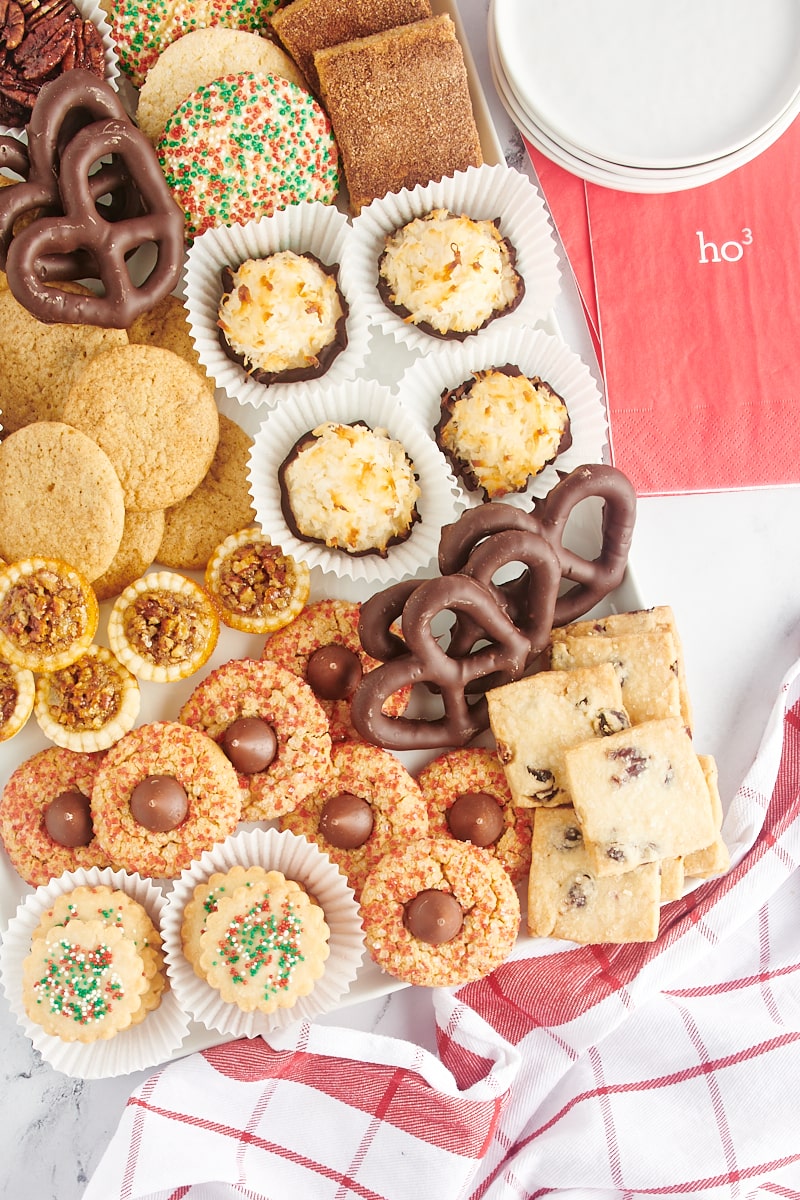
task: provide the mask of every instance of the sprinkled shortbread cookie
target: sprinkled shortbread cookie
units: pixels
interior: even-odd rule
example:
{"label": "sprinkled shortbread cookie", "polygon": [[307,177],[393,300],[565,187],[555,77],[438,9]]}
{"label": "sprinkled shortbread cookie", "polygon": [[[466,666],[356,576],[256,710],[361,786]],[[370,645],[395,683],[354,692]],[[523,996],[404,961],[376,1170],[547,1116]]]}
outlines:
{"label": "sprinkled shortbread cookie", "polygon": [[242,660],[225,663],[204,679],[181,708],[179,720],[210,737],[221,746],[237,772],[245,820],[271,819],[291,810],[324,785],[332,773],[331,744],[327,717],[309,686],[300,677],[270,660]]}
{"label": "sprinkled shortbread cookie", "polygon": [[490,691],[487,695],[490,723],[515,803],[523,807],[555,806],[571,803],[564,767],[564,755],[567,748],[611,733],[630,724],[623,706],[619,681],[611,663],[601,663],[597,667],[572,671],[545,671]]}
{"label": "sprinkled shortbread cookie", "polygon": [[580,827],[573,809],[569,806],[553,809],[539,809],[535,812],[528,900],[528,932],[535,937],[552,937],[585,944],[653,941],[658,933],[661,890],[658,862],[647,863],[618,876],[601,878],[597,875],[585,847]]}
{"label": "sprinkled shortbread cookie", "polygon": [[203,570],[216,547],[228,536],[250,525],[255,518],[248,478],[249,453],[254,441],[241,427],[221,412],[219,418],[219,440],[213,460],[204,478],[188,497],[165,511],[164,533],[156,555],[158,562],[168,567],[191,570]]}
{"label": "sprinkled shortbread cookie", "polygon": [[47,1033],[68,1042],[90,1042],[110,1038],[132,1024],[148,986],[141,959],[134,944],[119,927],[108,925],[102,920],[83,921],[76,918],[65,925],[55,926],[42,937],[34,940],[29,954],[23,963],[23,1000],[27,1016]]}
{"label": "sprinkled shortbread cookie", "polygon": [[135,947],[141,959],[142,967],[147,983],[140,1008],[133,1014],[132,1023],[136,1024],[159,1005],[167,983],[162,938],[143,905],[124,892],[106,885],[82,885],[69,892],[62,893],[42,915],[39,924],[32,934],[34,940],[47,935],[50,930],[76,919],[83,921],[99,920],[110,926],[120,928]]}
{"label": "sprinkled shortbread cookie", "polygon": [[648,861],[688,854],[709,846],[717,835],[707,782],[692,743],[681,719],[669,718],[647,722],[566,750],[564,757],[564,776],[578,816],[593,869],[600,875],[618,875]]}
{"label": "sprinkled shortbread cookie", "polygon": [[94,835],[90,811],[90,798],[94,781],[104,753],[86,754],[59,747],[50,747],[29,757],[12,772],[0,797],[0,833],[13,867],[25,881],[35,886],[45,884],[65,871],[112,865],[109,857]]}
{"label": "sprinkled shortbread cookie", "polygon": [[492,751],[477,747],[449,751],[435,758],[420,771],[417,778],[428,808],[430,836],[468,841],[487,849],[508,872],[515,883],[523,879],[529,869],[532,820],[530,812],[514,805],[502,765]]}
{"label": "sprinkled shortbread cookie", "polygon": [[244,1011],[270,1013],[279,1008],[290,1008],[300,996],[309,994],[324,971],[329,952],[329,932],[322,909],[314,903],[300,885],[276,871],[268,871],[263,881],[239,887],[219,898],[216,911],[208,915],[205,928],[200,937],[200,968],[208,983],[218,991],[224,1001],[235,1004]]}
{"label": "sprinkled shortbread cookie", "polygon": [[201,979],[205,977],[199,966],[200,936],[204,932],[209,915],[217,911],[219,900],[239,888],[252,886],[256,882],[263,881],[267,873],[265,868],[258,865],[247,867],[235,865],[225,872],[216,872],[206,881],[197,885],[183,912],[181,928],[181,942],[185,956],[192,965],[195,972]]}
{"label": "sprinkled shortbread cookie", "polygon": [[183,35],[193,30],[214,26],[257,32],[263,29],[269,16],[281,4],[279,0],[210,0],[126,0],[115,0],[109,13],[112,33],[122,69],[137,87],[141,86],[163,50]]}
{"label": "sprinkled shortbread cookie", "polygon": [[389,973],[407,983],[423,986],[455,986],[486,976],[504,961],[514,946],[520,923],[520,900],[506,871],[486,850],[458,841],[424,838],[407,843],[385,855],[371,871],[362,890],[360,904],[367,945],[374,960]]}
{"label": "sprinkled shortbread cookie", "polygon": [[603,662],[611,662],[620,680],[623,703],[632,724],[659,718],[681,715],[681,700],[677,669],[677,652],[672,634],[664,630],[653,630],[645,633],[596,637],[566,635],[553,641],[551,649],[551,667],[555,670],[570,670],[576,667],[589,668]]}
{"label": "sprinkled shortbread cookie", "polygon": [[186,216],[186,237],[193,238],[212,226],[240,223],[270,214],[278,207],[306,200],[332,202],[339,188],[338,151],[327,115],[307,90],[277,75],[244,72],[228,75],[204,85],[187,97],[170,117],[158,146],[159,160],[174,197]]}
{"label": "sprinkled shortbread cookie", "polygon": [[428,834],[428,814],[419,786],[403,765],[389,751],[359,743],[345,743],[336,745],[333,752],[334,776],[325,786],[304,799],[295,809],[282,817],[281,826],[316,843],[338,867],[358,897],[369,871],[389,849],[408,840]]}
{"label": "sprinkled shortbread cookie", "polygon": [[[295,620],[268,638],[261,657],[275,661],[308,682],[329,718],[331,738],[335,742],[348,739],[361,740],[354,729],[350,717],[350,699],[363,674],[380,664],[363,650],[358,633],[360,604],[336,600],[323,600],[309,604]],[[406,688],[393,694],[386,702],[385,711],[394,716],[401,715],[407,706],[411,688]]]}
{"label": "sprinkled shortbread cookie", "polygon": [[235,770],[217,744],[204,733],[176,722],[155,722],[134,728],[108,750],[93,784],[91,799],[92,817],[97,839],[117,866],[146,876],[170,878],[179,874],[195,858],[234,831],[241,815],[241,797]]}

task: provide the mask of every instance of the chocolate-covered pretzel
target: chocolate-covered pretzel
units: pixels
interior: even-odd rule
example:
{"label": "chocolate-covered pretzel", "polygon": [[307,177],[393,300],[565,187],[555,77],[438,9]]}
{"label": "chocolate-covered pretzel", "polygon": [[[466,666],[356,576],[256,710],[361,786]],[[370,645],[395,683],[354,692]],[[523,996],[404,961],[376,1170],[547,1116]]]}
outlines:
{"label": "chocolate-covered pretzel", "polygon": [[[184,219],[169,190],[149,140],[132,124],[112,87],[85,70],[72,70],[44,86],[38,96],[27,131],[28,149],[5,138],[0,149],[0,160],[25,177],[0,193],[0,266],[6,271],[11,292],[37,319],[125,328],[173,289],[181,273],[184,247]],[[133,280],[128,260],[143,246],[155,247],[155,262],[139,284]],[[63,280],[97,280],[103,294],[85,296],[52,285]],[[19,217],[33,212],[36,218],[22,228],[15,228]]]}
{"label": "chocolate-covered pretzel", "polygon": [[[588,464],[577,468],[559,481],[544,498],[537,499],[531,512],[505,505],[485,505],[465,511],[456,522],[442,528],[437,562],[443,575],[463,570],[476,547],[505,530],[527,531],[545,537],[559,559],[563,578],[574,583],[557,599],[553,624],[560,625],[578,619],[622,582],[629,552],[636,515],[636,494],[628,478],[614,467],[601,464]],[[601,549],[596,559],[587,559],[563,546],[564,531],[570,515],[578,503],[593,498],[602,499],[603,507],[600,525]],[[527,592],[528,582],[524,574],[501,586],[510,610],[517,613]]]}
{"label": "chocolate-covered pretzel", "polygon": [[[471,686],[499,672],[516,677],[523,671],[529,655],[530,642],[498,604],[492,590],[477,579],[461,574],[427,580],[416,586],[405,602],[400,623],[407,651],[367,673],[358,686],[351,703],[351,718],[356,729],[366,741],[391,749],[425,749],[464,745],[488,726],[485,695],[470,701]],[[466,616],[483,635],[488,644],[463,657],[454,657],[439,643],[430,626],[445,611]],[[383,711],[386,700],[401,688],[422,682],[441,697],[445,713],[438,717],[389,716]]]}

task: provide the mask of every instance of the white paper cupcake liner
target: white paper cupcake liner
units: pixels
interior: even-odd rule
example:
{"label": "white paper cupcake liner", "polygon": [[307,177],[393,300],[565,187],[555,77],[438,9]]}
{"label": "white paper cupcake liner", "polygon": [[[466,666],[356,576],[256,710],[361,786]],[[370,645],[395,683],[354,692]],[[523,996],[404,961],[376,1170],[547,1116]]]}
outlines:
{"label": "white paper cupcake liner", "polygon": [[32,935],[44,913],[59,896],[79,886],[105,885],[124,892],[143,905],[157,928],[161,928],[165,897],[154,883],[140,876],[110,869],[91,868],[68,872],[28,895],[19,906],[4,935],[0,955],[0,970],[3,987],[11,1009],[30,1040],[46,1062],[66,1075],[89,1079],[112,1078],[155,1066],[175,1054],[189,1033],[189,1020],[170,987],[163,993],[161,1003],[138,1024],[131,1026],[109,1039],[92,1043],[69,1043],[46,1033],[27,1017],[22,998],[23,962],[30,950]]}
{"label": "white paper cupcake liner", "polygon": [[[238,832],[204,855],[178,878],[165,906],[162,925],[169,976],[181,1006],[207,1028],[232,1037],[253,1037],[286,1027],[302,1019],[311,1019],[335,1008],[356,979],[364,953],[364,939],[358,906],[347,880],[316,845],[288,831],[260,828]],[[323,974],[309,995],[299,998],[294,1006],[271,1013],[245,1012],[222,1000],[218,992],[199,977],[182,952],[181,927],[184,908],[192,897],[195,887],[216,872],[224,872],[236,865],[249,866],[258,864],[301,883],[322,908],[330,931],[330,951]]]}
{"label": "white paper cupcake liner", "polygon": [[[111,29],[104,10],[96,0],[73,0],[84,19],[91,21],[96,27],[101,36],[103,45],[105,66],[104,79],[116,89],[118,88],[119,67],[115,44],[112,37]],[[0,135],[12,135],[19,138],[26,131],[20,127],[8,127],[0,125]]]}
{"label": "white paper cupcake liner", "polygon": [[232,399],[258,407],[269,408],[298,388],[297,383],[260,384],[226,355],[218,340],[218,307],[221,294],[220,273],[224,266],[237,266],[247,259],[264,257],[281,250],[313,254],[327,266],[339,265],[338,279],[339,287],[349,307],[347,319],[347,345],[333,360],[327,371],[316,380],[321,386],[330,387],[354,378],[366,358],[369,342],[369,328],[364,307],[354,283],[350,264],[352,231],[347,217],[334,207],[318,202],[307,202],[282,208],[272,215],[240,225],[216,227],[203,233],[188,249],[185,270],[185,291],[189,325],[200,361],[219,387]]}
{"label": "white paper cupcake liner", "polygon": [[[525,491],[504,496],[501,502],[529,509],[532,498],[545,496],[558,482],[560,474],[586,463],[601,462],[608,436],[607,415],[602,395],[587,365],[560,339],[542,330],[521,327],[499,328],[486,330],[486,336],[463,344],[450,342],[437,354],[418,359],[403,374],[397,390],[397,398],[431,433],[440,417],[441,394],[468,380],[474,372],[508,364],[518,367],[527,376],[540,376],[566,401],[573,444],[530,481]],[[468,504],[475,507],[483,502],[483,490],[470,491],[464,488]]]}
{"label": "white paper cupcake liner", "polygon": [[[330,574],[376,585],[384,585],[411,577],[428,568],[437,555],[442,525],[451,522],[465,508],[462,494],[433,438],[387,389],[374,381],[359,379],[339,389],[319,389],[309,385],[290,402],[281,404],[268,414],[257,433],[250,453],[249,476],[254,507],[262,530],[288,554]],[[385,557],[374,554],[357,556],[296,537],[287,525],[281,507],[281,493],[277,469],[301,437],[326,421],[348,423],[360,420],[372,428],[385,428],[391,437],[402,443],[418,477],[421,493],[417,508],[421,519],[414,524],[408,538],[389,548]]]}
{"label": "white paper cupcake liner", "polygon": [[378,266],[387,235],[434,209],[441,208],[479,220],[498,220],[501,234],[509,240],[516,253],[516,266],[525,283],[525,293],[517,308],[503,314],[471,338],[482,339],[495,325],[535,325],[546,317],[560,291],[560,271],[553,228],[542,197],[536,185],[523,174],[502,164],[471,168],[439,181],[392,193],[362,209],[353,222],[354,262],[356,283],[364,299],[370,321],[398,340],[431,353],[437,353],[448,341],[427,333],[386,306],[378,291]]}

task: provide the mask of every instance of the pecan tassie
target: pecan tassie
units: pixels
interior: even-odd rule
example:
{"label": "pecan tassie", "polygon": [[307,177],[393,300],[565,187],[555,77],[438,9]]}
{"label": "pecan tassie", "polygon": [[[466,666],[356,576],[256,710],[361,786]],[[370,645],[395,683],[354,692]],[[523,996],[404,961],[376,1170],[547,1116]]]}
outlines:
{"label": "pecan tassie", "polygon": [[34,103],[43,84],[69,69],[83,68],[103,79],[105,71],[104,50],[101,34],[93,23],[84,19],[72,0],[0,0],[0,123],[10,127],[21,127],[27,123]]}

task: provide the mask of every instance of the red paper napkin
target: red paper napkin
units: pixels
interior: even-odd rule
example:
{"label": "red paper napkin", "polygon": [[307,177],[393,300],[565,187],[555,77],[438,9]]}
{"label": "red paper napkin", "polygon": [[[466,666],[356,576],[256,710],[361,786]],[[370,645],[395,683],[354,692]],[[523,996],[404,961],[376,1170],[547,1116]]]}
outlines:
{"label": "red paper napkin", "polygon": [[511,960],[485,980],[455,991],[433,991],[439,1056],[405,1041],[303,1023],[266,1041],[241,1041],[175,1062],[155,1072],[134,1094],[83,1199],[228,1200],[233,1197],[316,1200],[511,1200],[559,1194],[572,1200],[674,1195],[721,1198],[800,1195],[800,1125],[796,1095],[800,1064],[800,669],[798,663],[784,681],[754,764],[733,800],[723,831],[735,864],[728,874],[664,908],[660,937],[654,944],[565,948],[543,941],[541,957]]}
{"label": "red paper napkin", "polygon": [[[800,289],[800,224],[792,218],[792,199],[800,188],[800,121],[796,121],[779,140],[757,158],[715,182],[684,191],[662,194],[631,194],[585,183],[584,190],[614,463],[628,475],[641,495],[760,487],[800,483],[800,423],[796,411],[800,389]],[[589,288],[585,237],[574,176],[551,164],[543,168],[541,183],[584,292]],[[538,172],[542,157],[531,156]]]}

